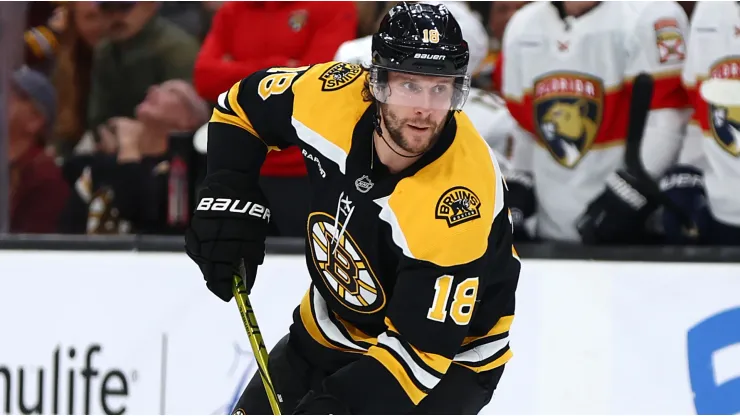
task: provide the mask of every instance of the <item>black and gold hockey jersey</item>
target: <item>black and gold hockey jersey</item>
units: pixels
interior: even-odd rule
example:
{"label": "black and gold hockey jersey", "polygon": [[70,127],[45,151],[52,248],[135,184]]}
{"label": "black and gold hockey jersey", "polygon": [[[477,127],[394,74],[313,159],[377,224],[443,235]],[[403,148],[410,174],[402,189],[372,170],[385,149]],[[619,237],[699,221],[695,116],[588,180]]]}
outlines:
{"label": "black and gold hockey jersey", "polygon": [[511,242],[512,227],[505,204],[505,185],[493,153],[463,113],[457,113],[444,130],[436,145],[404,171],[393,174],[377,158],[372,145],[374,105],[363,97],[366,73],[360,66],[333,62],[300,68],[274,68],[251,75],[220,96],[212,118],[209,135],[228,135],[230,142],[260,140],[273,152],[294,144],[302,148],[313,189],[310,214],[306,226],[306,261],[313,283],[295,312],[290,335],[302,343],[306,357],[330,375],[323,384],[355,412],[406,413],[435,387],[451,365],[463,366],[480,373],[504,365],[511,357],[508,333],[514,317],[514,302],[520,264]]}

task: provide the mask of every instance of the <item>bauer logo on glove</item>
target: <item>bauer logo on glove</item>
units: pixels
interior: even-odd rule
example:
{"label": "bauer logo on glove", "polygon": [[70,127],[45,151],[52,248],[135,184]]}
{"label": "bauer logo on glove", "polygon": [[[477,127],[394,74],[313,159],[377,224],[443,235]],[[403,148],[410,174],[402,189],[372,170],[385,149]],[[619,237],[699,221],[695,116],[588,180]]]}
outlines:
{"label": "bauer logo on glove", "polygon": [[270,217],[270,210],[262,205],[248,201],[243,203],[238,199],[234,200],[227,198],[216,198],[206,197],[201,199],[195,211],[227,211],[234,213],[248,213],[248,215],[263,219],[269,223]]}

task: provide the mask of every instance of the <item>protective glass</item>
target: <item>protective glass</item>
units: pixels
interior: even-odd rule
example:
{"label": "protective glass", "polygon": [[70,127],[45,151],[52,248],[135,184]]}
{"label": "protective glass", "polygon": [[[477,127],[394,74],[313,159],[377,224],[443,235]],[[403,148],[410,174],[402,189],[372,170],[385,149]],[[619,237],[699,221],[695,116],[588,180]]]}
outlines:
{"label": "protective glass", "polygon": [[372,94],[381,103],[418,108],[438,110],[461,110],[468,95],[470,87],[470,78],[466,76],[436,76],[406,72],[394,71],[375,66],[370,69],[370,76],[369,83]]}

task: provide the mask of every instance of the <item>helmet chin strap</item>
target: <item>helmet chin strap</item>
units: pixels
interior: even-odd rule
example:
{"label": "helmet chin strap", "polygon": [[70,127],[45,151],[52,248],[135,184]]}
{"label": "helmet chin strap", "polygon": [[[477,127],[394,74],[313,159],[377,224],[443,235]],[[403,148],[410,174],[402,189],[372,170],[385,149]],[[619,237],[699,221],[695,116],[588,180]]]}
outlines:
{"label": "helmet chin strap", "polygon": [[[375,128],[375,132],[380,136],[387,146],[397,155],[401,157],[408,158],[415,158],[424,154],[428,149],[417,154],[411,155],[404,155],[395,150],[393,146],[387,141],[383,134],[380,122],[381,124],[380,108],[377,104],[377,111],[374,117],[373,123]],[[373,148],[374,150],[374,140],[371,140]],[[372,167],[372,159],[371,161],[371,169]]]}

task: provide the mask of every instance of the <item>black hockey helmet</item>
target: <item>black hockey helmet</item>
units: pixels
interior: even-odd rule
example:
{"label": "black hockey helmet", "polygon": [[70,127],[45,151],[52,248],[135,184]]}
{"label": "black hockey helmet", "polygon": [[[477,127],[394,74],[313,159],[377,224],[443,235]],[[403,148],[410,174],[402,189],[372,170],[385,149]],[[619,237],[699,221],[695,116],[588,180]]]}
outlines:
{"label": "black hockey helmet", "polygon": [[370,73],[370,84],[372,93],[378,101],[384,102],[392,95],[387,83],[387,72],[392,71],[440,77],[455,77],[455,93],[447,108],[454,110],[461,109],[468,95],[470,81],[467,71],[469,56],[469,46],[463,38],[461,28],[456,20],[444,5],[402,2],[390,10],[382,20],[378,31],[372,37],[372,63]]}

